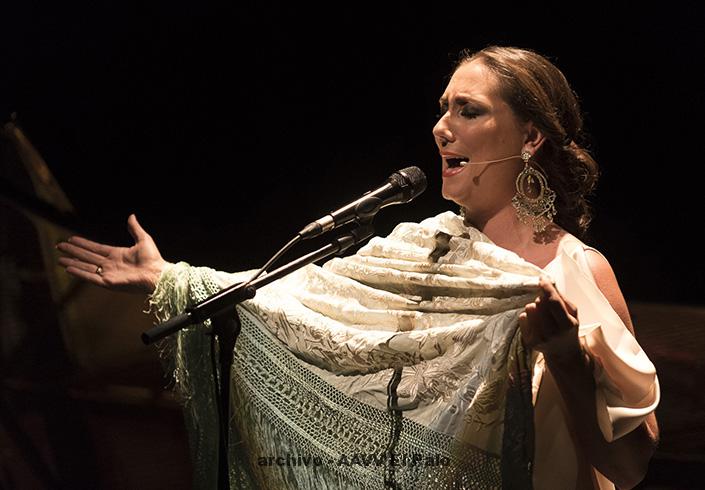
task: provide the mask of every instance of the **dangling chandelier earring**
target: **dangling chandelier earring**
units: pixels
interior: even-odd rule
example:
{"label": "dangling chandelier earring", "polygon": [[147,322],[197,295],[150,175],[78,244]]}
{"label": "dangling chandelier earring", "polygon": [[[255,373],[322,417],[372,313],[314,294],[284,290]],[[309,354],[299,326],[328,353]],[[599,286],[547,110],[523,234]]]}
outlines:
{"label": "dangling chandelier earring", "polygon": [[[532,227],[535,232],[543,232],[557,213],[554,204],[556,193],[548,187],[546,177],[528,164],[533,154],[525,150],[520,155],[526,166],[516,178],[516,188],[517,192],[512,199],[512,203],[516,210],[518,218],[521,222]],[[533,191],[536,183],[539,187],[538,191]]]}

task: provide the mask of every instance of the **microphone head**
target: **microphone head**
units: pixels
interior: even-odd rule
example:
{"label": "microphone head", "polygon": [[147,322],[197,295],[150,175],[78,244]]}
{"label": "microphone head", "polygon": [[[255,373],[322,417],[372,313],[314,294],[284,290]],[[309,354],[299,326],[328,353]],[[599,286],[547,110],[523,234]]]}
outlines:
{"label": "microphone head", "polygon": [[419,168],[415,166],[411,166],[397,171],[390,176],[389,180],[401,188],[403,201],[405,203],[413,199],[423,192],[424,192],[427,186],[427,180],[423,171]]}

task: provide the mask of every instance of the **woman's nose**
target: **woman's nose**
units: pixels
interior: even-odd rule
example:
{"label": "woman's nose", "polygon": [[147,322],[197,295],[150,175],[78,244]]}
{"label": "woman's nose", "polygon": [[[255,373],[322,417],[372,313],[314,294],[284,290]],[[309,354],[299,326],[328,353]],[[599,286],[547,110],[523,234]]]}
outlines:
{"label": "woman's nose", "polygon": [[446,146],[449,141],[452,140],[452,134],[451,132],[443,120],[442,117],[436,124],[433,129],[432,132],[434,136],[441,146]]}

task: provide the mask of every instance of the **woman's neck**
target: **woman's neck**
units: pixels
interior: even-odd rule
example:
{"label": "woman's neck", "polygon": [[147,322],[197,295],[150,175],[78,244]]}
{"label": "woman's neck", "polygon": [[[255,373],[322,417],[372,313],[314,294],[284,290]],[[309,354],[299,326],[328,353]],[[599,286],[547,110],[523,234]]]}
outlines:
{"label": "woman's neck", "polygon": [[469,224],[477,228],[481,231],[497,245],[523,256],[537,245],[532,227],[519,221],[514,208],[510,202],[491,217],[483,222],[479,223],[472,223],[472,217],[469,217]]}

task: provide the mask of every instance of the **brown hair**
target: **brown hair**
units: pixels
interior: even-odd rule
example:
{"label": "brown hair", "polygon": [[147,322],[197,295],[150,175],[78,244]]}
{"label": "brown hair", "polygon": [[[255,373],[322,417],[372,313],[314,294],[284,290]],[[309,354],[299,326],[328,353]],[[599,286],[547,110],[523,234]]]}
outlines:
{"label": "brown hair", "polygon": [[533,122],[546,138],[534,157],[546,174],[549,187],[556,192],[555,206],[557,211],[554,222],[580,239],[584,239],[593,215],[587,198],[595,189],[600,172],[597,164],[587,148],[587,135],[583,130],[583,120],[577,96],[571,88],[562,72],[545,57],[529,49],[491,45],[475,52],[463,48],[453,69],[454,73],[462,64],[478,59],[496,76],[499,87],[499,94],[521,120]]}

